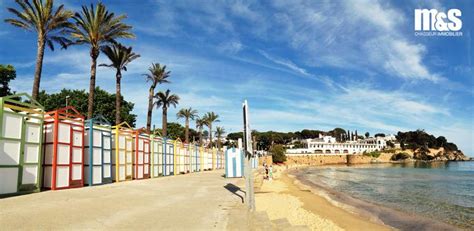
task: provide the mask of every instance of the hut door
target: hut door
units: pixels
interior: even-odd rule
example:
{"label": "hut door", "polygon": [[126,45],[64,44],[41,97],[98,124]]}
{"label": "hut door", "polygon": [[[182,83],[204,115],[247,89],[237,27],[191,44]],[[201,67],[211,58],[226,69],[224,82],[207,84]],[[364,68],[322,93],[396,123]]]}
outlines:
{"label": "hut door", "polygon": [[144,149],[143,156],[144,154],[143,165],[143,177],[146,178],[150,178],[150,141],[146,139],[143,140]]}
{"label": "hut door", "polygon": [[70,175],[70,187],[79,187],[83,186],[83,131],[83,127],[75,126],[71,126],[71,140],[72,138],[70,149],[71,156],[70,169],[71,174]]}
{"label": "hut door", "polygon": [[126,143],[125,148],[125,179],[130,180],[128,179],[132,179],[132,175],[133,157],[133,138],[129,136],[126,136],[125,139]]}
{"label": "hut door", "polygon": [[38,171],[39,151],[41,139],[41,131],[40,124],[30,122],[26,122],[24,117],[15,113],[4,111],[3,114],[0,138],[0,194],[4,194],[15,193],[24,190],[31,190],[35,189],[38,181]]}

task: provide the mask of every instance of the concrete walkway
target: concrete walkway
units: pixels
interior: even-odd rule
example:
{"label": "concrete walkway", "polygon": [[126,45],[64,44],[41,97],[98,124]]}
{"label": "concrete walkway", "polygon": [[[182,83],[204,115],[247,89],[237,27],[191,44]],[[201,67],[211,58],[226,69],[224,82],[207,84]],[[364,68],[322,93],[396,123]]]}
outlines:
{"label": "concrete walkway", "polygon": [[224,170],[214,171],[167,177],[110,184],[108,185],[58,191],[50,191],[15,197],[0,199],[0,226],[2,230],[23,229],[31,230],[46,229],[150,229],[169,230],[225,230],[229,221],[229,214],[244,209],[241,197],[245,195],[241,192],[232,193],[236,188],[232,186],[242,184],[242,179],[226,179],[222,177]]}

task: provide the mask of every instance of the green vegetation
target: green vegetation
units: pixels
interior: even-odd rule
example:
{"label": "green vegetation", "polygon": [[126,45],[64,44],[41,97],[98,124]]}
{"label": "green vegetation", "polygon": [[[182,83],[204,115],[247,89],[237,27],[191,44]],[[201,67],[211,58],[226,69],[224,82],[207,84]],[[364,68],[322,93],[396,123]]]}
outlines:
{"label": "green vegetation", "polygon": [[213,143],[212,134],[212,127],[213,123],[218,122],[220,122],[219,117],[219,115],[218,115],[213,112],[208,112],[202,117],[205,122],[205,125],[208,126],[209,130],[210,147],[212,147],[212,141]]}
{"label": "green vegetation", "polygon": [[410,155],[404,152],[399,152],[401,153],[397,153],[393,155],[392,154],[391,160],[393,161],[404,160],[410,158]]}
{"label": "green vegetation", "polygon": [[[88,107],[87,106],[88,93],[83,90],[75,90],[63,89],[58,93],[48,94],[44,91],[40,92],[37,99],[39,103],[45,106],[45,110],[48,111],[55,110],[66,106],[66,99],[68,96],[68,105],[73,106],[83,115],[86,116]],[[94,100],[98,106],[94,108],[94,115],[101,114],[112,123],[114,122],[116,112],[115,101],[116,95],[108,92],[97,87],[95,90],[96,94]],[[121,118],[132,126],[135,126],[136,119],[136,115],[132,113],[134,107],[133,103],[124,100],[123,97],[120,97],[122,106],[120,113]]]}
{"label": "green vegetation", "polygon": [[188,143],[189,141],[189,122],[190,120],[194,120],[197,116],[197,110],[195,110],[190,107],[191,108],[184,109],[180,109],[176,116],[177,116],[177,119],[185,118],[185,143]]}
{"label": "green vegetation", "polygon": [[282,163],[286,161],[285,149],[283,145],[273,145],[270,149],[269,151],[272,155],[273,163]]}
{"label": "green vegetation", "polygon": [[[167,137],[171,139],[175,139],[180,138],[181,140],[185,140],[185,127],[178,123],[171,122],[167,124]],[[191,143],[195,141],[197,141],[198,135],[199,135],[197,131],[193,129],[190,129],[189,132],[190,137],[190,141]],[[163,129],[154,129],[157,131],[161,134],[162,130]]]}
{"label": "green vegetation", "polygon": [[116,105],[117,111],[115,120],[115,124],[120,124],[121,122],[120,112],[121,104],[121,80],[122,76],[121,71],[127,71],[127,65],[134,60],[141,56],[132,52],[132,47],[126,47],[120,44],[112,44],[114,45],[109,45],[101,48],[102,52],[108,57],[111,63],[109,64],[102,64],[98,65],[112,68],[116,70],[116,95],[119,97],[116,97]]}
{"label": "green vegetation", "polygon": [[368,156],[372,157],[377,158],[381,155],[381,152],[377,151],[372,151],[374,152],[363,153],[364,156]]}
{"label": "green vegetation", "polygon": [[223,136],[226,132],[224,128],[220,126],[218,126],[217,125],[215,134],[217,138],[217,147],[220,151],[221,147],[221,142],[222,134]]}
{"label": "green vegetation", "polygon": [[28,31],[35,32],[37,33],[37,51],[36,64],[34,76],[34,80],[32,90],[32,98],[37,99],[39,92],[45,46],[46,45],[54,52],[54,43],[58,43],[64,47],[71,41],[66,37],[67,31],[65,31],[73,25],[68,20],[73,16],[73,12],[64,9],[64,5],[61,5],[57,8],[54,7],[53,0],[46,0],[43,5],[43,0],[32,0],[33,4],[26,0],[17,0],[16,2],[21,9],[9,8],[8,9],[16,18],[5,19],[5,22]]}
{"label": "green vegetation", "polygon": [[[112,123],[128,122],[131,126],[135,126],[136,115],[131,114],[134,104],[124,100],[121,93],[121,85],[122,71],[127,71],[127,64],[141,56],[132,52],[132,48],[119,44],[118,39],[136,38],[131,31],[132,27],[124,22],[126,15],[118,15],[108,10],[103,3],[92,4],[89,6],[83,5],[79,12],[74,12],[64,9],[64,4],[54,8],[53,0],[15,0],[20,9],[8,8],[14,17],[5,20],[8,24],[30,31],[36,32],[38,46],[32,96],[45,106],[47,110],[54,110],[66,106],[66,98],[70,99],[68,104],[77,108],[80,113],[90,118],[95,114],[102,114]],[[181,139],[188,143],[191,135],[193,141],[197,135],[202,146],[203,135],[208,136],[212,142],[213,130],[213,123],[219,122],[219,115],[213,112],[206,113],[203,117],[199,118],[196,111],[191,108],[182,110],[177,114],[178,118],[185,118],[184,134],[181,134],[181,125],[174,123],[170,123],[170,133],[167,129],[167,111],[170,106],[176,107],[180,98],[168,90],[155,93],[155,89],[159,84],[168,83],[170,74],[165,65],[153,62],[148,74],[145,74],[147,82],[151,82],[148,95],[147,132],[151,130],[153,106],[162,107],[162,135]],[[58,43],[64,48],[74,45],[88,45],[91,60],[89,90],[88,94],[82,90],[71,90],[63,89],[60,93],[50,94],[43,91],[39,92],[45,44],[54,51],[54,43]],[[107,56],[110,62],[98,65],[113,68],[116,72],[116,94],[111,94],[96,87],[97,60],[101,52]],[[0,96],[10,94],[9,82],[17,77],[13,67],[0,65]],[[196,119],[196,127],[199,133],[189,128],[189,121]],[[220,127],[215,133],[219,137],[225,134],[224,128]],[[209,131],[203,131],[204,126],[208,127]],[[219,148],[222,145],[218,141]],[[115,105],[111,102],[115,101]]]}
{"label": "green vegetation", "polygon": [[122,22],[126,17],[126,15],[121,15],[117,16],[113,13],[107,10],[104,4],[98,3],[96,7],[92,4],[89,8],[83,5],[81,13],[75,13],[73,17],[75,23],[70,25],[70,36],[72,40],[68,45],[80,45],[87,44],[91,47],[89,53],[92,60],[90,75],[90,79],[87,118],[92,118],[94,109],[94,94],[96,78],[97,59],[98,59],[100,52],[100,48],[106,45],[117,43],[117,39],[124,38],[133,38],[136,36],[129,31],[133,28],[132,27]]}
{"label": "green vegetation", "polygon": [[156,101],[155,102],[156,107],[158,108],[162,107],[162,133],[161,133],[165,138],[167,135],[167,111],[170,106],[172,106],[177,107],[175,106],[179,103],[180,97],[174,94],[170,94],[170,90],[169,89],[165,92],[161,92],[163,91],[158,92],[155,96]]}
{"label": "green vegetation", "polygon": [[197,130],[198,128],[199,140],[199,144],[202,145],[203,145],[203,129],[205,125],[205,120],[202,118],[198,118],[195,120],[196,128]]}
{"label": "green vegetation", "polygon": [[9,86],[10,81],[15,79],[16,77],[16,72],[15,68],[11,65],[1,65],[0,63],[0,97],[1,97],[12,94],[11,90]]}
{"label": "green vegetation", "polygon": [[442,136],[437,137],[437,138],[432,135],[428,134],[423,130],[415,130],[417,131],[402,132],[398,132],[396,137],[399,142],[402,149],[412,149],[414,150],[422,147],[427,148],[432,148],[436,149],[442,147],[447,151],[456,151],[458,150],[457,146],[453,143],[447,142],[446,138]]}
{"label": "green vegetation", "polygon": [[146,78],[147,82],[151,82],[151,84],[149,90],[148,102],[147,121],[146,127],[147,131],[150,131],[151,127],[152,119],[153,99],[155,94],[155,89],[158,84],[169,83],[170,71],[166,71],[166,65],[162,66],[158,63],[152,63],[152,66],[148,69],[149,73],[144,75]]}

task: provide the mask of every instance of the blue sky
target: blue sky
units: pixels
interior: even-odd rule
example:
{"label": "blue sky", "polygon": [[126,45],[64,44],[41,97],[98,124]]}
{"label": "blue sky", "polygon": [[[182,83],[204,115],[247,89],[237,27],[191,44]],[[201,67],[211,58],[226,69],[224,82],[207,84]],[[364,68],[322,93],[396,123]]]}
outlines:
{"label": "blue sky", "polygon": [[[474,155],[474,73],[471,35],[474,9],[474,1],[378,1],[372,0],[350,1],[308,1],[304,0],[286,1],[144,1],[102,1],[115,13],[128,15],[126,22],[131,25],[138,38],[120,41],[132,46],[142,57],[132,63],[124,75],[122,92],[126,100],[134,101],[139,127],[146,123],[147,94],[148,85],[142,76],[153,61],[167,65],[171,71],[171,84],[161,85],[158,90],[170,89],[182,97],[179,108],[192,106],[201,112],[214,111],[221,116],[221,124],[229,133],[241,130],[241,104],[244,98],[249,100],[252,129],[261,130],[294,131],[306,128],[328,130],[337,127],[373,134],[377,132],[393,133],[421,128],[436,135],[444,135],[470,155]],[[41,88],[55,93],[63,88],[88,88],[90,61],[87,46],[78,46],[46,53]],[[36,52],[36,35],[0,22],[0,63],[14,65],[17,69],[17,78],[12,84],[13,90],[31,92]],[[435,8],[441,10],[457,8],[462,11],[463,37],[416,37],[413,30],[413,11],[417,8]],[[97,84],[108,91],[114,92],[114,70],[98,67]],[[63,1],[55,3],[64,3],[68,9],[79,10],[81,5],[97,1]],[[9,16],[4,8],[14,6],[14,1],[0,0],[0,19]],[[161,112],[154,110],[153,124],[161,124]],[[169,118],[174,122],[176,109],[172,109]],[[102,54],[98,63],[108,62]]]}

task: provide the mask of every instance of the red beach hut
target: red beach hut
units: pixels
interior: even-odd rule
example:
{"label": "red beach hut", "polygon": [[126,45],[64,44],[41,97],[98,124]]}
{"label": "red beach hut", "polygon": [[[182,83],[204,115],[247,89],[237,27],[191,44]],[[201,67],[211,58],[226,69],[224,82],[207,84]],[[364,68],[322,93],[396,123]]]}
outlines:
{"label": "red beach hut", "polygon": [[79,187],[83,187],[83,177],[84,137],[84,118],[74,107],[70,106],[53,111],[45,113],[44,122],[44,141],[43,145],[44,149],[43,170],[44,170],[43,181],[43,188],[53,190]]}

